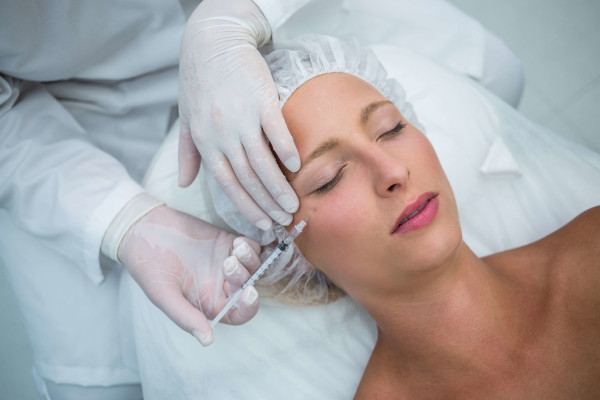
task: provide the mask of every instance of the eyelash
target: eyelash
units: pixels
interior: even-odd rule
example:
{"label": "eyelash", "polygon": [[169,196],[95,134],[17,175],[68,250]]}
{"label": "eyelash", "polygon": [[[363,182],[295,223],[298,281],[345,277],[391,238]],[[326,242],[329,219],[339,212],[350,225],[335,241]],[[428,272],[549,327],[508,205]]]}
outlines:
{"label": "eyelash", "polygon": [[394,136],[400,133],[407,125],[407,123],[399,122],[393,129],[385,133],[378,137],[378,139],[384,138],[388,136]]}
{"label": "eyelash", "polygon": [[322,186],[318,188],[313,193],[322,194],[328,191],[336,185],[342,177],[344,173],[345,165],[338,171],[338,172],[334,178]]}

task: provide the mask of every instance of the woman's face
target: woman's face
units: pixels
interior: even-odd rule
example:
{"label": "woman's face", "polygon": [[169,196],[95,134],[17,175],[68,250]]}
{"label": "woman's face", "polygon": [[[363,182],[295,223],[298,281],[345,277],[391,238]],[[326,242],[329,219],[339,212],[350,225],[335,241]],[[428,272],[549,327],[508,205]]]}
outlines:
{"label": "woman's face", "polygon": [[313,213],[307,226],[296,242],[308,260],[325,272],[334,282],[353,296],[360,290],[395,291],[422,272],[431,270],[455,254],[462,240],[454,197],[448,181],[431,144],[419,130],[406,121],[397,108],[368,83],[349,74],[331,73],[313,78],[296,90],[284,106],[283,114],[297,146],[303,166],[297,174],[285,173],[300,198],[300,207],[293,224]]}

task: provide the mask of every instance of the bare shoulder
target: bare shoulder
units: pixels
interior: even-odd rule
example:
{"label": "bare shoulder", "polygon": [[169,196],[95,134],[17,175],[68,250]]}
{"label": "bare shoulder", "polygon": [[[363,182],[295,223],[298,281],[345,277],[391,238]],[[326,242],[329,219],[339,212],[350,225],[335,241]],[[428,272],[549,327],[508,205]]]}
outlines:
{"label": "bare shoulder", "polygon": [[565,253],[568,257],[572,257],[580,262],[593,266],[600,267],[600,205],[582,213],[562,228],[557,231],[549,237],[553,243],[561,253]]}
{"label": "bare shoulder", "polygon": [[600,205],[583,212],[564,226],[535,242],[513,249],[491,255],[484,258],[488,263],[500,266],[504,272],[511,276],[522,276],[525,271],[532,277],[544,280],[550,279],[554,272],[576,272],[582,268],[596,269],[600,275]]}
{"label": "bare shoulder", "polygon": [[[600,207],[595,207],[582,213],[562,228],[547,237],[547,245],[552,247],[551,252],[554,256],[551,265],[555,279],[556,287],[561,289],[565,306],[574,316],[578,314],[586,319],[590,318],[596,322],[600,321],[600,263]],[[576,312],[581,311],[583,315]]]}
{"label": "bare shoulder", "polygon": [[576,310],[583,312],[592,312],[600,321],[600,260],[600,205],[583,212],[564,226],[543,238],[535,242],[522,247],[495,254],[487,258],[501,267],[506,275],[530,288],[540,289],[555,300],[562,304],[561,308],[569,312]]}

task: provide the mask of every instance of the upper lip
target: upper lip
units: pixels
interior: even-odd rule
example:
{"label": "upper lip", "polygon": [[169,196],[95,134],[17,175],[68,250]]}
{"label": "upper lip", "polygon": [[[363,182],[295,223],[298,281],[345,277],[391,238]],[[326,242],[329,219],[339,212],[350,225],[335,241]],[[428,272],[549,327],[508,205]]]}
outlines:
{"label": "upper lip", "polygon": [[428,192],[420,195],[413,201],[406,206],[401,213],[397,219],[392,229],[391,233],[394,233],[405,219],[418,210],[429,200],[437,196],[437,193],[432,192]]}

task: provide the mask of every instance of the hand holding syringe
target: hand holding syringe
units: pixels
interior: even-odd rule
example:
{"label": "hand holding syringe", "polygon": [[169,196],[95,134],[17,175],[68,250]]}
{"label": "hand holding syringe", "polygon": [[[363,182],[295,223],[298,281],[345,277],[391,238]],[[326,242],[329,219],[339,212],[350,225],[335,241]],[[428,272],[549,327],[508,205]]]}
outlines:
{"label": "hand holding syringe", "polygon": [[306,220],[302,220],[288,233],[271,254],[260,266],[248,280],[235,292],[230,296],[225,306],[219,313],[210,323],[211,327],[214,328],[215,326],[232,307],[236,304],[244,290],[249,286],[253,285],[279,257],[302,231],[307,224],[307,222],[311,215]]}

